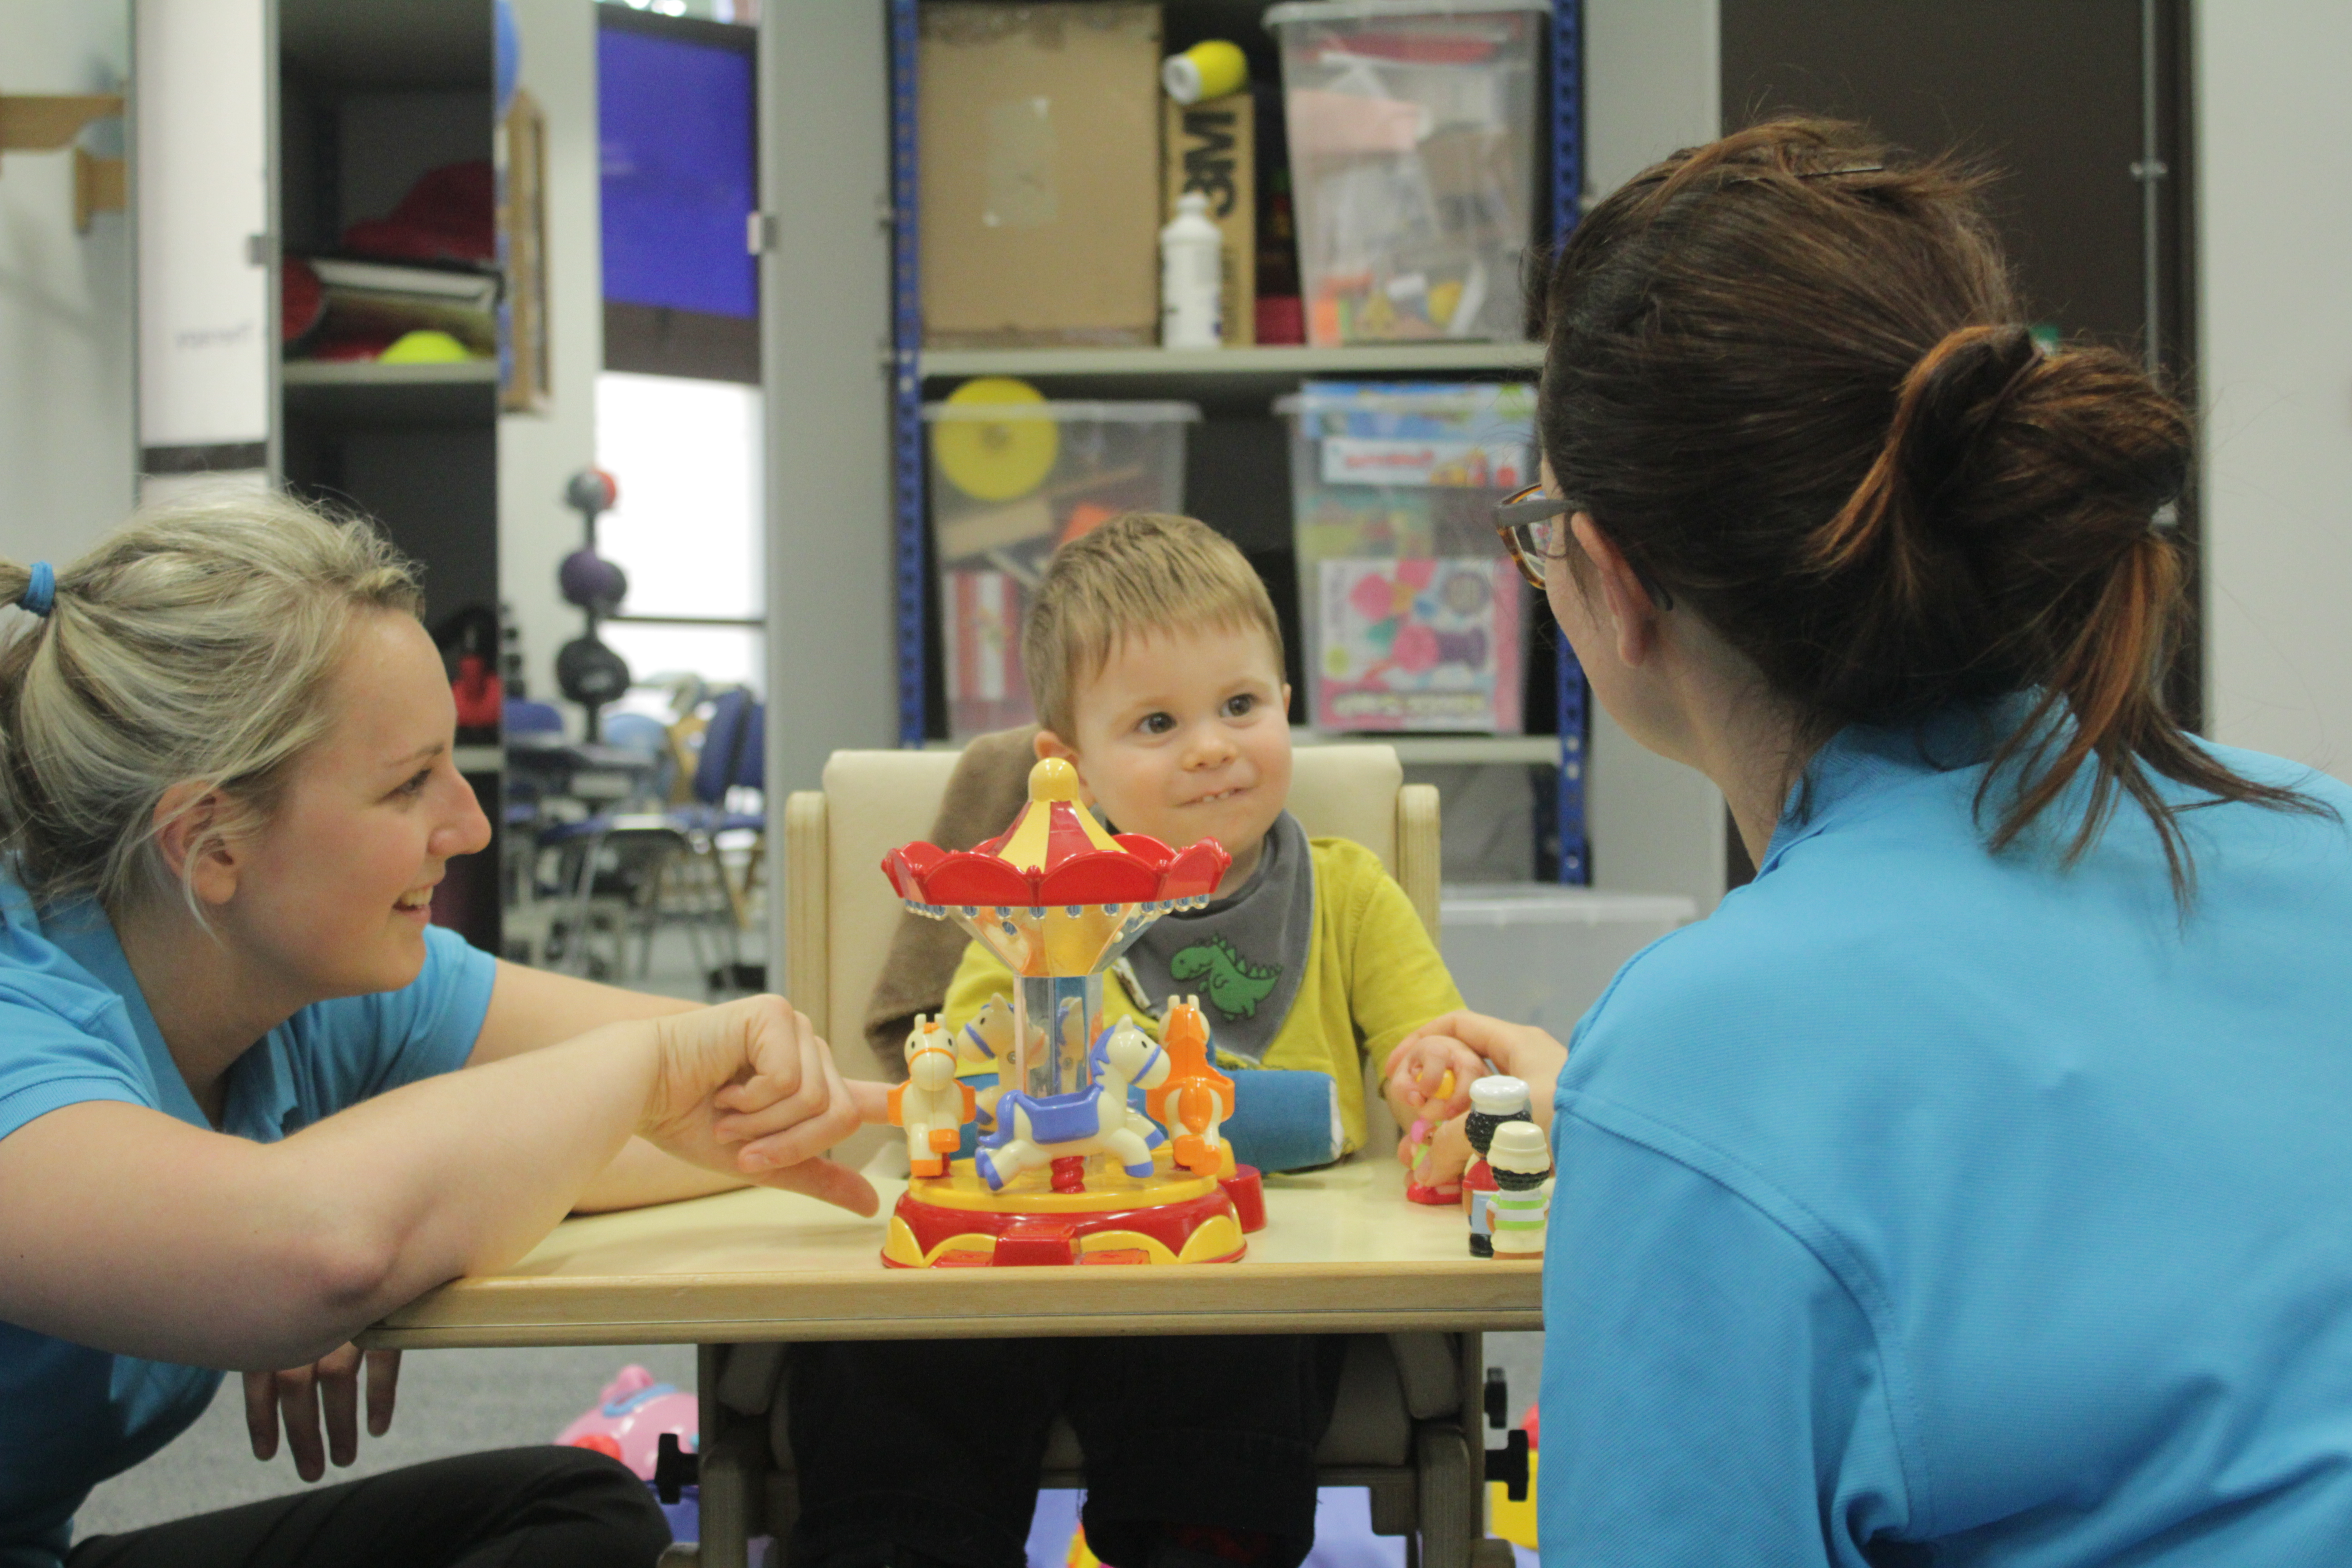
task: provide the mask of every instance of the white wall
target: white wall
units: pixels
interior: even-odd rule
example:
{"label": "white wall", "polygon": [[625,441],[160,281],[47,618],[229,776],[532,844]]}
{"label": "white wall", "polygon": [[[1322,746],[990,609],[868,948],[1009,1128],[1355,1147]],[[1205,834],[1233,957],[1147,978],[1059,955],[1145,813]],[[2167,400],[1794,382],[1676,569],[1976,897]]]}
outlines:
{"label": "white wall", "polygon": [[770,799],[819,785],[824,762],[835,749],[894,746],[898,729],[894,661],[889,383],[883,365],[891,333],[887,13],[878,0],[769,5],[761,28],[761,209],[776,217],[775,245],[762,260],[762,354],[767,390],[769,758]]}
{"label": "white wall", "polygon": [[[1584,0],[1587,196],[1603,196],[1643,168],[1679,148],[1711,141],[1719,134],[1719,18],[1717,0]],[[1726,817],[1721,795],[1703,775],[1643,750],[1596,705],[1591,726],[1588,807],[1595,886],[1609,890],[1677,893],[1692,898],[1704,916],[1724,893]]]}
{"label": "white wall", "polygon": [[2352,97],[2345,79],[2352,57],[2352,8],[2336,0],[2237,0],[2196,7],[2200,386],[2204,401],[2208,732],[2219,741],[2293,757],[2352,781]]}
{"label": "white wall", "polygon": [[[74,232],[71,153],[0,153],[0,552],[16,559],[72,560],[128,513],[134,498],[132,254],[124,215],[100,215],[87,236]],[[7,0],[0,5],[0,90],[16,94],[118,91],[130,73],[128,0]],[[123,152],[121,121],[86,130],[84,145],[110,156]]]}
{"label": "white wall", "polygon": [[499,587],[523,638],[530,694],[535,700],[560,701],[551,672],[556,650],[583,630],[582,616],[557,593],[556,570],[562,556],[581,543],[580,518],[561,499],[569,476],[594,461],[594,382],[603,362],[595,16],[593,0],[514,0],[521,43],[520,83],[539,100],[547,126],[547,257],[551,392],[545,413],[501,415],[499,437]]}

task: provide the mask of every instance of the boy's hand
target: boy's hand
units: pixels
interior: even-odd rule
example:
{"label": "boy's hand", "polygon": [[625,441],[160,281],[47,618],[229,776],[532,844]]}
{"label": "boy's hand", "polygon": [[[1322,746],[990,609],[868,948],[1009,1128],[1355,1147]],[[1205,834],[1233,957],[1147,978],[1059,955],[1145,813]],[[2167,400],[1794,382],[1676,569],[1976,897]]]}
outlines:
{"label": "boy's hand", "polygon": [[1567,1059],[1567,1049],[1547,1032],[1535,1026],[1517,1025],[1465,1009],[1441,1016],[1412,1033],[1391,1051],[1386,1068],[1390,1079],[1385,1088],[1394,1106],[1407,1089],[1420,1089],[1420,1076],[1433,1060],[1440,1077],[1446,1065],[1467,1060],[1472,1066],[1454,1065],[1458,1109],[1467,1109],[1469,1083],[1488,1071],[1517,1077],[1528,1084],[1531,1113],[1538,1125],[1549,1131],[1558,1075]]}
{"label": "boy's hand", "polygon": [[[1460,1041],[1445,1035],[1428,1033],[1433,1025],[1410,1036],[1392,1051],[1386,1065],[1385,1093],[1400,1124],[1409,1128],[1416,1121],[1435,1125],[1457,1118],[1468,1110],[1470,1083],[1488,1071],[1486,1061]],[[1444,1100],[1437,1098],[1441,1088],[1448,1090]],[[1452,1079],[1450,1089],[1445,1081],[1450,1072]]]}
{"label": "boy's hand", "polygon": [[1428,1142],[1415,1147],[1407,1134],[1400,1140],[1399,1157],[1414,1179],[1426,1186],[1441,1189],[1458,1184],[1473,1154],[1465,1131],[1465,1116],[1457,1116],[1436,1128]]}

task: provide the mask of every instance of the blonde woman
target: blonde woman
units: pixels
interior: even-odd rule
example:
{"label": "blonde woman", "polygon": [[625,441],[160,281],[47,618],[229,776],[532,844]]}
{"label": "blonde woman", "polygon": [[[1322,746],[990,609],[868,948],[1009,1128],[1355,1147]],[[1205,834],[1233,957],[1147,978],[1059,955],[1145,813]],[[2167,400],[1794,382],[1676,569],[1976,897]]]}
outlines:
{"label": "blonde woman", "polygon": [[[703,1010],[500,963],[425,922],[430,893],[452,858],[483,849],[490,829],[452,759],[453,708],[411,568],[363,525],[334,523],[284,498],[243,495],[147,513],[66,570],[1,563],[0,706],[0,1565],[651,1564],[667,1535],[642,1485],[618,1466],[579,1450],[530,1449],[447,1461],[133,1533],[71,1543],[71,1515],[92,1484],[158,1450],[205,1409],[226,1367],[242,1370],[256,1454],[274,1454],[280,1425],[305,1480],[353,1458],[362,1396],[357,1330],[442,1280],[510,1262],[571,1209],[630,1206],[760,1180],[871,1213],[876,1198],[859,1177],[816,1157],[858,1121],[858,1106],[804,1018],[773,997]],[[389,1422],[396,1358],[368,1356],[363,1394],[371,1432]]]}

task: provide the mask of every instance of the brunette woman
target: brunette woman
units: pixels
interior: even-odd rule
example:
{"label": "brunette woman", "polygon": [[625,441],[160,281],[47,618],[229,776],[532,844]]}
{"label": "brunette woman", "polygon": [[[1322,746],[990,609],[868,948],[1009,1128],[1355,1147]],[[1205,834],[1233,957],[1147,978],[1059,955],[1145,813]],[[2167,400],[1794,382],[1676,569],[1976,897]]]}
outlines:
{"label": "brunette woman", "polygon": [[1540,1032],[1460,1014],[1399,1050],[1393,1070],[1422,1087],[1466,1052],[1537,1083],[1559,1160],[1546,1272],[1540,1534],[1547,1564],[2331,1564],[2352,1549],[2352,791],[2298,765],[2199,741],[2166,700],[2189,569],[2172,520],[2192,448],[2186,413],[2122,353],[2035,342],[1968,173],[1906,158],[1850,126],[1769,123],[1666,161],[1611,195],[1581,223],[1550,273],[1539,417],[1546,485],[1504,518],[1602,702],[1634,739],[1717,783],[1759,870],[1710,917],[1637,955],[1562,1047]]}

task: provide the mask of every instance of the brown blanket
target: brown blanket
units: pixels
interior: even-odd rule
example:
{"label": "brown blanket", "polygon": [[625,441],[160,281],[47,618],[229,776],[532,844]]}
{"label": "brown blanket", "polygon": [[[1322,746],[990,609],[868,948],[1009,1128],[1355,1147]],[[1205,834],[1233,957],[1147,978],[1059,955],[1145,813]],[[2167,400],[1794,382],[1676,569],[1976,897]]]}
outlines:
{"label": "brown blanket", "polygon": [[[968,941],[963,931],[952,922],[903,913],[879,978],[866,1006],[865,1034],[877,1061],[896,1076],[904,1076],[903,1047],[916,1014],[938,1014]],[[968,849],[1004,831],[1027,800],[1027,776],[1035,760],[1035,725],[982,735],[968,742],[948,783],[929,841],[947,850]]]}

